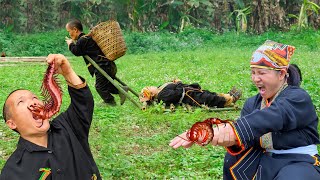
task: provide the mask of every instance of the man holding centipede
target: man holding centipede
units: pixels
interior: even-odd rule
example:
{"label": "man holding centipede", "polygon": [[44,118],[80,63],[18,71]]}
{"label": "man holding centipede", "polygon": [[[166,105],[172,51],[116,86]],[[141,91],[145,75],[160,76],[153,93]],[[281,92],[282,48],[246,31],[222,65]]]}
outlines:
{"label": "man holding centipede", "polygon": [[[20,136],[17,148],[7,161],[1,172],[0,179],[5,180],[37,179],[42,180],[48,179],[57,180],[101,179],[99,171],[91,153],[88,138],[93,113],[94,103],[92,95],[86,81],[75,73],[66,57],[60,54],[52,54],[47,57],[47,61],[50,65],[54,64],[53,66],[55,71],[63,76],[68,85],[68,91],[71,99],[71,103],[65,112],[60,114],[51,121],[49,121],[51,117],[43,116],[43,109],[50,111],[50,106],[43,106],[44,103],[31,91],[19,89],[14,91],[8,95],[3,108],[3,115],[6,125],[11,129],[17,132]],[[35,107],[44,107],[38,111],[35,111]]]}

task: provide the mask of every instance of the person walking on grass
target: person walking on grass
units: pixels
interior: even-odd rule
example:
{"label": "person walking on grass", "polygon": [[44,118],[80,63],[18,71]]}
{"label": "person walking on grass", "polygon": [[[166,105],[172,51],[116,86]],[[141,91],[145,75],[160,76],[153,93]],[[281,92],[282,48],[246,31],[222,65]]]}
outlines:
{"label": "person walking on grass", "polygon": [[41,120],[35,117],[31,111],[32,107],[36,105],[43,105],[43,102],[31,91],[19,89],[14,91],[8,95],[3,107],[3,115],[6,125],[11,129],[17,132],[20,136],[17,148],[7,161],[1,171],[0,180],[39,180],[51,179],[54,180],[96,180],[101,179],[100,174],[89,147],[88,136],[93,114],[94,102],[91,92],[84,79],[76,75],[65,56],[58,54],[52,54],[47,57],[47,63],[54,63],[57,68],[59,74],[63,75],[68,85],[68,91],[71,98],[71,103],[65,112],[60,114],[50,122],[49,119]]}
{"label": "person walking on grass", "polygon": [[[66,42],[70,51],[76,56],[82,56],[87,55],[97,63],[112,79],[115,79],[117,71],[116,65],[113,61],[109,61],[105,56],[102,51],[96,43],[92,38],[93,37],[88,36],[83,33],[83,27],[82,23],[78,20],[70,20],[66,25],[66,29],[70,35],[71,39],[66,39]],[[95,87],[98,93],[105,103],[112,106],[116,105],[115,99],[112,94],[119,94],[121,102],[120,101],[121,106],[125,100],[125,96],[119,92],[117,88],[102,74],[95,68],[91,64],[88,60],[84,58],[84,60],[88,68],[88,70],[92,77],[95,76],[96,78]],[[123,88],[127,91],[126,87]]]}
{"label": "person walking on grass", "polygon": [[[224,146],[227,150],[224,161],[223,175],[223,179],[228,180],[237,179],[294,180],[300,180],[304,179],[313,180],[320,180],[320,160],[316,144],[320,144],[318,130],[318,119],[315,108],[309,95],[306,91],[299,87],[301,78],[299,69],[295,66],[289,65],[289,61],[295,50],[293,46],[278,43],[273,41],[268,40],[254,52],[250,63],[251,71],[251,79],[257,88],[259,93],[246,101],[242,110],[240,118],[233,122],[219,125],[213,128],[214,136],[211,142],[212,145]],[[188,148],[194,144],[187,139],[185,132],[171,140],[169,145],[174,148],[183,147]]]}

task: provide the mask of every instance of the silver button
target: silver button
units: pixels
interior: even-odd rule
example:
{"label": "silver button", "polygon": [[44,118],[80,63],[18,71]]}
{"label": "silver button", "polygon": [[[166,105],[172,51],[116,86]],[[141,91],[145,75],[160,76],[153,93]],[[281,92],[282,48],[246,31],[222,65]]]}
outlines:
{"label": "silver button", "polygon": [[57,174],[60,174],[62,172],[61,169],[57,169]]}

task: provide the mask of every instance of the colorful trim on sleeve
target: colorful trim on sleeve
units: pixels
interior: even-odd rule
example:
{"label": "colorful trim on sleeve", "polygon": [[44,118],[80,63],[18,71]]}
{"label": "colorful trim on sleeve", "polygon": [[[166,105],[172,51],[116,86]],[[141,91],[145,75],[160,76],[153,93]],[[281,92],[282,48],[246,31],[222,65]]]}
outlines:
{"label": "colorful trim on sleeve", "polygon": [[87,84],[84,78],[83,78],[79,76],[80,78],[83,82],[83,83],[75,85],[71,83],[68,81],[66,81],[68,85],[69,86],[73,88],[78,89],[84,88]]}
{"label": "colorful trim on sleeve", "polygon": [[252,129],[246,118],[247,117],[243,117],[239,119],[238,119],[234,125],[234,130],[238,132],[239,138],[243,144],[245,148],[251,147],[255,141],[256,138],[255,137]]}
{"label": "colorful trim on sleeve", "polygon": [[240,138],[239,134],[236,129],[234,125],[235,124],[231,122],[228,124],[230,124],[232,128],[234,133],[235,133],[237,141],[237,145],[232,146],[228,147],[225,147],[228,153],[234,156],[239,154],[245,150],[245,147]]}

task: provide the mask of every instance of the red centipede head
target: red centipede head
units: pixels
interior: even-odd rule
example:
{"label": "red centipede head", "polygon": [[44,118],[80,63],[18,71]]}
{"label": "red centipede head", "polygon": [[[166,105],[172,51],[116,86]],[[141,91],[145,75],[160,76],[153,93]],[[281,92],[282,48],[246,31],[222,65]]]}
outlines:
{"label": "red centipede head", "polygon": [[35,105],[32,105],[29,107],[28,108],[32,113],[33,114],[33,118],[36,119],[45,119],[44,114],[44,106],[39,104]]}

